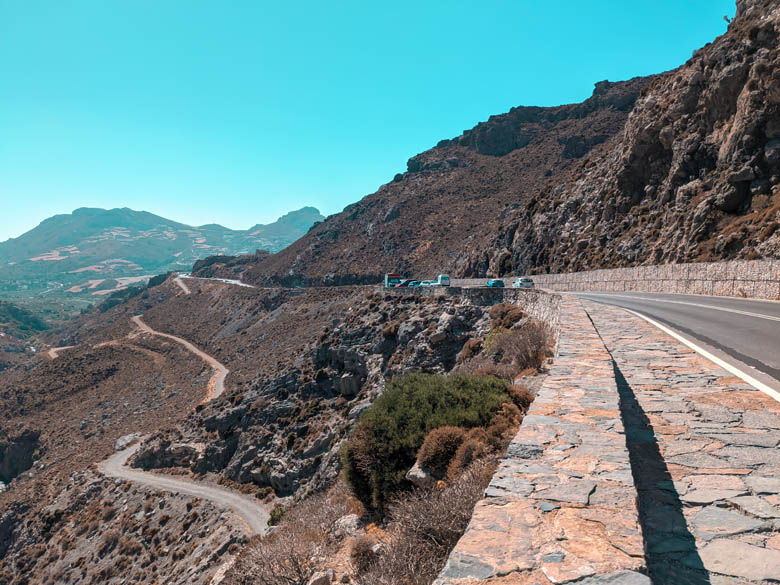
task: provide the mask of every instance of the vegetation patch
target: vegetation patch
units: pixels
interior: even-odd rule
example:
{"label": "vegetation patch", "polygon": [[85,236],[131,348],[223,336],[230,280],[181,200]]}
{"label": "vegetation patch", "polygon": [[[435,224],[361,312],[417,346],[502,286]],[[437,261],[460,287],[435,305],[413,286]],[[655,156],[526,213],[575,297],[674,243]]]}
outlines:
{"label": "vegetation patch", "polygon": [[430,431],[445,426],[464,428],[487,427],[502,405],[512,400],[506,382],[493,377],[475,377],[458,374],[447,376],[416,373],[404,375],[392,381],[373,405],[364,412],[341,454],[345,478],[357,497],[370,509],[382,511],[388,499],[396,492],[410,489],[411,485],[405,476],[416,460],[418,451]]}

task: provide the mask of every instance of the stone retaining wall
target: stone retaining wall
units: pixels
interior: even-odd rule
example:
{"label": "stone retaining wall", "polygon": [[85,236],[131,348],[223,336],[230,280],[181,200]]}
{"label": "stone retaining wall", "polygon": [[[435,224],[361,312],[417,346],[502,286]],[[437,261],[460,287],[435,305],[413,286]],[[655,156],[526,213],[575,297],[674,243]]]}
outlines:
{"label": "stone retaining wall", "polygon": [[[736,261],[705,263],[675,264],[598,270],[550,275],[531,275],[537,287],[558,291],[590,291],[615,292],[634,291],[679,294],[695,294],[780,300],[780,260],[767,260]],[[505,281],[509,286],[513,277],[506,277]]]}
{"label": "stone retaining wall", "polygon": [[521,585],[545,585],[576,582],[581,585],[649,585],[636,503],[636,495],[621,416],[619,398],[611,358],[579,300],[567,296],[560,301],[561,323],[558,357],[486,491],[484,498],[476,505],[469,527],[454,549],[435,585],[462,585],[482,583]]}

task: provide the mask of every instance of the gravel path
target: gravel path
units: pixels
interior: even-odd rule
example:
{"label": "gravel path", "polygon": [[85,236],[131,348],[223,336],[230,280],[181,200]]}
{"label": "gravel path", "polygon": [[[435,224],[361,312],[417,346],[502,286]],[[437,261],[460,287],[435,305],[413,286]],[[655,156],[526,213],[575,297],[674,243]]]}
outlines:
{"label": "gravel path", "polygon": [[[140,442],[128,448],[118,452],[98,465],[101,472],[108,476],[137,483],[152,488],[179,494],[187,495],[208,500],[223,508],[230,509],[241,518],[249,532],[253,534],[263,534],[267,531],[269,514],[265,506],[255,498],[221,487],[197,481],[184,477],[167,475],[142,471],[127,466],[127,461],[140,449]],[[167,338],[179,343],[210,365],[215,371],[208,385],[209,389],[205,402],[212,400],[224,392],[224,381],[229,370],[214,358],[180,337],[156,331],[144,322],[138,314],[131,319],[143,332]]]}
{"label": "gravel path", "polygon": [[188,341],[179,337],[169,334],[156,331],[144,322],[141,315],[135,315],[132,320],[143,332],[167,338],[177,342],[211,366],[215,370],[213,375],[208,384],[208,393],[203,402],[208,402],[216,398],[222,394],[224,390],[224,382],[229,370],[222,364],[214,358],[201,350]]}
{"label": "gravel path", "polygon": [[264,534],[267,530],[269,516],[266,507],[256,499],[221,487],[192,480],[187,478],[147,472],[129,467],[125,463],[139,450],[140,442],[126,449],[115,454],[98,465],[101,472],[110,477],[131,481],[150,488],[201,498],[210,501],[223,508],[227,508],[235,512],[244,522],[250,533],[255,534]]}

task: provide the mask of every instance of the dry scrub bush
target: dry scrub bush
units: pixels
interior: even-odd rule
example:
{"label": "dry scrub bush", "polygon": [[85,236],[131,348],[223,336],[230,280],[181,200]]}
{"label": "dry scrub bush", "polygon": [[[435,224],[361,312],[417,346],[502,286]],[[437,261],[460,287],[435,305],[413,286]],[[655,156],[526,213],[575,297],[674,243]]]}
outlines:
{"label": "dry scrub bush", "polygon": [[468,437],[460,446],[456,452],[449,465],[447,471],[447,476],[450,481],[455,481],[472,463],[488,454],[489,448],[486,442],[476,438]]}
{"label": "dry scrub bush", "polygon": [[499,327],[493,329],[483,343],[483,352],[469,359],[465,359],[457,366],[457,371],[470,375],[491,375],[511,382],[522,372],[527,370],[538,371],[546,358],[552,351],[554,336],[550,328],[545,324],[535,321],[529,321],[519,328],[511,329]]}
{"label": "dry scrub bush", "polygon": [[508,382],[512,382],[517,375],[518,368],[514,365],[510,363],[497,363],[490,357],[483,355],[479,355],[461,363],[457,368],[457,372],[470,376],[480,377],[489,376],[495,377]]}
{"label": "dry scrub bush", "polygon": [[491,319],[493,327],[511,328],[516,323],[523,319],[526,315],[521,306],[508,303],[499,303],[492,306],[488,314]]}
{"label": "dry scrub bush", "polygon": [[444,426],[433,430],[428,433],[417,455],[417,463],[437,479],[443,479],[450,463],[458,449],[466,438],[467,434],[463,428],[451,426]]}
{"label": "dry scrub bush", "polygon": [[508,391],[514,403],[524,415],[530,406],[534,399],[533,393],[525,386],[514,384],[509,387]]}
{"label": "dry scrub bush", "polygon": [[456,358],[456,363],[462,363],[476,357],[482,350],[483,341],[479,338],[470,338],[465,343],[461,351]]}
{"label": "dry scrub bush", "polygon": [[271,534],[252,538],[225,577],[224,585],[305,585],[316,570],[318,558],[330,558],[340,545],[332,530],[334,522],[346,514],[362,512],[360,505],[351,497],[343,483],[339,483],[327,493],[314,495],[286,511],[279,524]]}
{"label": "dry scrub bush", "polygon": [[361,536],[354,541],[350,548],[350,559],[353,570],[356,574],[366,573],[377,560],[377,554],[373,551],[374,542],[365,536]]}
{"label": "dry scrub bush", "polygon": [[388,529],[389,537],[384,551],[364,573],[357,576],[357,585],[429,585],[441,570],[449,554],[469,523],[474,506],[489,483],[495,468],[495,462],[482,460],[468,468],[454,483],[442,489],[418,490],[393,503],[389,508],[390,523]]}

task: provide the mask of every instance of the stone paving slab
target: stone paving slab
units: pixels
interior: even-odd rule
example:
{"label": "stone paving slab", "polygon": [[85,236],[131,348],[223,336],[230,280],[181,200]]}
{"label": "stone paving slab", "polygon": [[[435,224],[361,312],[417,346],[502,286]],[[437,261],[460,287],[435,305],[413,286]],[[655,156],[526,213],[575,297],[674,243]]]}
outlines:
{"label": "stone paving slab", "polygon": [[[475,508],[470,525],[452,553],[436,585],[462,585],[476,583],[511,585],[545,585],[577,582],[586,585],[649,585],[646,568],[634,485],[611,358],[578,298],[565,297],[561,306],[561,327],[558,356],[483,498]],[[729,496],[737,497],[748,492],[734,490]]]}
{"label": "stone paving slab", "polygon": [[[616,363],[624,405],[636,399],[625,420],[639,496],[640,519],[646,536],[648,569],[655,585],[673,585],[691,583],[707,585],[739,585],[777,583],[780,576],[780,403],[726,372],[646,322],[617,307],[587,302],[583,303]],[[633,432],[635,426],[644,432],[644,438]]]}

